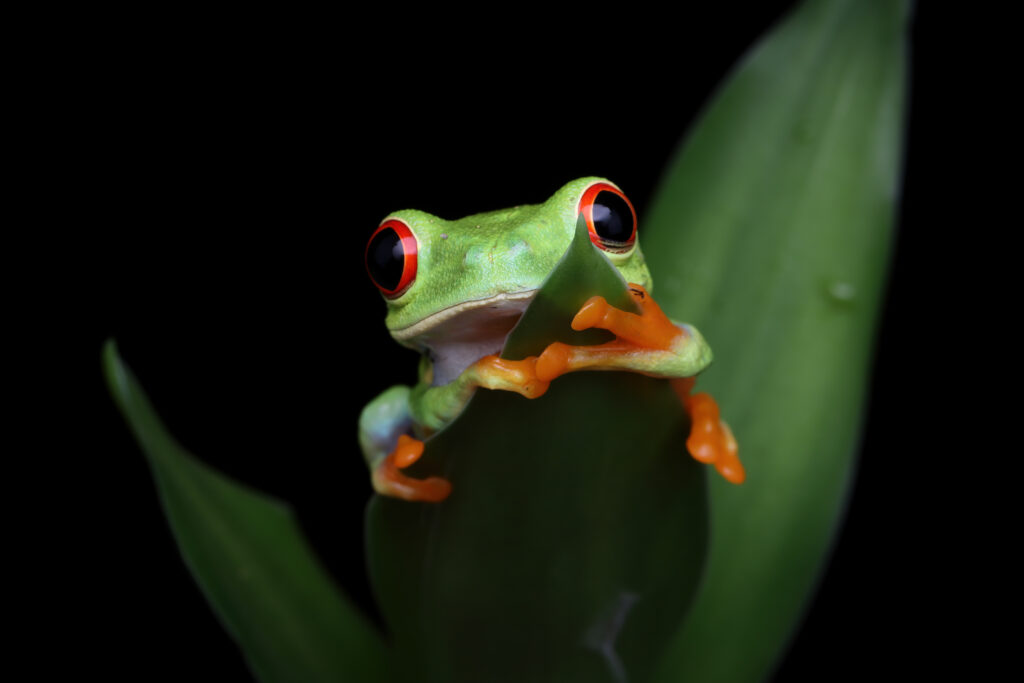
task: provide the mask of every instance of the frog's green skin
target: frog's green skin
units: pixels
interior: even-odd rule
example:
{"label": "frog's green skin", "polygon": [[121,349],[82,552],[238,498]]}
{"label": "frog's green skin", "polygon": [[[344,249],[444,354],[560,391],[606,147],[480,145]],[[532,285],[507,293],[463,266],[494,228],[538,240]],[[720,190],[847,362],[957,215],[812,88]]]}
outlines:
{"label": "frog's green skin", "polygon": [[[543,204],[516,207],[448,221],[420,211],[402,210],[386,217],[403,219],[417,239],[418,261],[416,280],[398,298],[388,299],[387,327],[395,341],[423,353],[416,387],[394,386],[365,406],[359,421],[359,441],[371,471],[393,449],[400,434],[411,433],[421,438],[455,419],[479,385],[472,364],[481,357],[499,352],[507,335],[534,294],[565,253],[575,234],[580,198],[594,182],[611,183],[603,178],[589,177],[569,182]],[[662,377],[688,377],[699,373],[711,360],[711,351],[695,328],[679,324],[688,332],[680,349],[653,352],[616,364],[620,368]],[[627,253],[602,252],[629,282],[651,290],[651,278],[638,243]]]}

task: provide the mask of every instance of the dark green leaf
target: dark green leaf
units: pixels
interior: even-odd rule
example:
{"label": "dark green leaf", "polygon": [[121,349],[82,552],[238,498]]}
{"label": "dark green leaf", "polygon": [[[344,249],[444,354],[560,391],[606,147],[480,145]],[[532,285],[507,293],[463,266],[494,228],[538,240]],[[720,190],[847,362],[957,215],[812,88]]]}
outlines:
{"label": "dark green leaf", "polygon": [[249,490],[207,467],[184,450],[166,431],[131,371],[122,363],[112,340],[104,348],[104,368],[109,388],[150,463],[164,508],[185,561],[211,604],[242,649],[254,673],[266,683],[293,682],[384,681],[384,648],[377,634],[333,584],[305,542],[289,509],[280,503]]}
{"label": "dark green leaf", "polygon": [[[416,504],[376,497],[368,509],[368,549],[371,577],[383,611],[395,634],[398,659],[406,663],[406,681],[571,681],[644,681],[689,606],[699,578],[706,547],[706,473],[684,450],[689,423],[665,381],[624,373],[581,373],[557,379],[546,394],[533,402],[508,392],[479,391],[460,419],[428,442],[416,475],[441,474],[453,482],[453,495],[441,504]],[[628,302],[624,283],[608,262],[592,247],[584,228],[509,340],[508,355],[538,352],[545,342],[564,335],[575,309],[590,295],[603,294],[611,301]]]}
{"label": "dark green leaf", "polygon": [[647,221],[643,244],[656,286],[654,295],[673,317],[696,324],[714,349],[715,361],[698,385],[716,396],[739,441],[749,479],[739,488],[715,480],[711,490],[713,539],[706,582],[659,681],[755,681],[766,676],[792,632],[820,572],[849,489],[888,257],[900,174],[905,80],[904,47],[908,3],[890,0],[820,0],[804,4],[749,55],[712,102],[668,172]]}

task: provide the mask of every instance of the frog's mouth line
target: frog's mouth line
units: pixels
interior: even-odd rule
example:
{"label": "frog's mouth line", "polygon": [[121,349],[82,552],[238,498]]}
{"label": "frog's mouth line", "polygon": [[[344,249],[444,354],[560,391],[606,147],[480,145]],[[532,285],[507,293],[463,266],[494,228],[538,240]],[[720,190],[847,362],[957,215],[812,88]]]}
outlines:
{"label": "frog's mouth line", "polygon": [[435,385],[448,384],[479,358],[500,352],[508,335],[519,320],[538,290],[531,289],[517,292],[501,293],[488,298],[462,302],[437,312],[410,326],[392,331],[392,336],[401,343],[424,350],[428,353],[433,364]]}
{"label": "frog's mouth line", "polygon": [[444,329],[447,334],[455,331],[450,329],[450,321],[459,317],[461,323],[467,314],[472,318],[506,318],[513,312],[517,321],[538,290],[531,289],[518,292],[502,293],[487,298],[462,302],[439,311],[407,327],[390,331],[395,341],[404,342],[425,335],[435,336],[438,330]]}

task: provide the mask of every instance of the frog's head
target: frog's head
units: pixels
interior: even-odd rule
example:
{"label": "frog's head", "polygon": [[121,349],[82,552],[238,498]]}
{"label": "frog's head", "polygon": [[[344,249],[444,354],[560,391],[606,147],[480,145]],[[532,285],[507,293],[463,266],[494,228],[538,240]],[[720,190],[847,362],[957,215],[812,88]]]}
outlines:
{"label": "frog's head", "polygon": [[619,188],[603,178],[589,177],[569,182],[543,204],[516,207],[448,221],[420,211],[406,210],[390,214],[372,235],[365,255],[370,276],[384,296],[388,306],[386,324],[393,338],[404,345],[428,352],[434,361],[435,383],[443,385],[479,357],[500,351],[505,339],[540,286],[565,253],[574,237],[578,218],[584,216],[592,241],[627,280],[651,289],[650,277],[636,238],[636,216],[632,205]]}

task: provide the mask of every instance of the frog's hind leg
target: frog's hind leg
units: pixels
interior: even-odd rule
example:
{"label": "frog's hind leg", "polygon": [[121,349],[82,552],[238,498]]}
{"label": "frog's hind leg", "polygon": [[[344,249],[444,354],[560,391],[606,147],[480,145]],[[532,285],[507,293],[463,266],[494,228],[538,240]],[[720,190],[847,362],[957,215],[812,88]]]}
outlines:
{"label": "frog's hind leg", "polygon": [[436,476],[420,479],[409,477],[401,471],[420,459],[424,450],[424,442],[407,434],[415,426],[427,433],[438,430],[456,418],[478,387],[516,392],[534,399],[547,391],[548,383],[537,379],[534,371],[535,357],[513,362],[493,355],[481,358],[451,383],[437,387],[423,384],[414,389],[402,386],[393,387],[365,408],[360,420],[360,441],[370,467],[373,487],[379,494],[409,501],[441,502],[451,494],[452,486],[447,480]]}
{"label": "frog's hind leg", "polygon": [[359,421],[359,442],[370,471],[373,488],[379,494],[411,501],[439,502],[447,498],[451,490],[449,482],[438,477],[432,477],[422,480],[411,478],[400,471],[417,461],[423,453],[424,443],[408,435],[415,425],[410,410],[411,387],[399,385],[390,388],[371,401],[362,411]]}
{"label": "frog's hind leg", "polygon": [[696,381],[694,377],[672,379],[671,384],[691,419],[691,431],[686,443],[688,451],[698,461],[713,465],[726,480],[734,484],[741,484],[745,479],[745,470],[738,456],[738,445],[727,423],[720,418],[720,412],[716,401],[706,392],[690,395]]}
{"label": "frog's hind leg", "polygon": [[451,484],[445,479],[438,477],[430,477],[422,480],[409,477],[400,471],[417,461],[423,453],[424,442],[404,434],[399,436],[396,447],[373,468],[372,481],[374,489],[382,495],[399,498],[407,501],[440,502],[446,499],[451,491]]}

